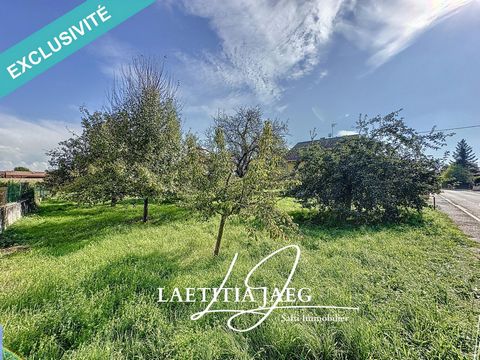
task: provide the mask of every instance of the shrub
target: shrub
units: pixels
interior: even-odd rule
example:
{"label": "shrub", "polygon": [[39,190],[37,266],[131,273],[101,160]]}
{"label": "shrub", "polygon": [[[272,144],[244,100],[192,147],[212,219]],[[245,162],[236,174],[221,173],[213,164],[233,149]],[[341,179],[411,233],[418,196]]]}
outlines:
{"label": "shrub", "polygon": [[441,176],[442,184],[443,187],[462,188],[470,188],[474,183],[474,179],[472,174],[470,170],[464,166],[454,163],[448,166]]}
{"label": "shrub", "polygon": [[352,217],[363,222],[396,220],[401,214],[402,210],[412,208],[419,211],[427,204],[428,195],[439,190],[438,174],[439,162],[423,152],[426,147],[437,148],[444,142],[445,135],[441,133],[431,133],[427,135],[420,135],[404,124],[403,119],[397,118],[398,112],[382,117],[378,117],[368,120],[360,118],[358,123],[359,135],[345,138],[329,149],[322,148],[318,145],[313,145],[304,150],[298,169],[298,176],[301,184],[293,190],[293,194],[307,207],[317,207],[323,212],[330,212],[338,219],[344,220]]}

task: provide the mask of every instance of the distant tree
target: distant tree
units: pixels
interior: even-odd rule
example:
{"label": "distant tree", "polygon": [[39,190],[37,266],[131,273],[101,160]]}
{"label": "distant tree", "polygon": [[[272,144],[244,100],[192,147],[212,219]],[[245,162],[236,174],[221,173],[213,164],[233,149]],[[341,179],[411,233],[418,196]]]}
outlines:
{"label": "distant tree", "polygon": [[30,172],[31,170],[29,168],[21,166],[17,166],[19,167],[15,167],[14,170],[15,171]]}
{"label": "distant tree", "polygon": [[[259,128],[257,120],[241,122],[243,127],[235,128],[235,120],[239,114],[232,117],[222,117],[222,122],[217,124],[209,133],[206,149],[200,148],[193,136],[187,137],[186,152],[182,166],[185,176],[183,177],[185,188],[185,203],[208,217],[219,214],[220,222],[213,255],[218,255],[226,223],[231,216],[239,216],[250,219],[270,231],[271,236],[281,236],[288,229],[294,226],[291,218],[276,207],[276,203],[281,191],[285,189],[289,181],[285,175],[286,166],[284,161],[285,147],[283,138],[276,133],[271,122],[262,120]],[[229,137],[225,136],[225,128],[230,129]],[[238,132],[240,137],[232,136]],[[252,114],[247,111],[242,114]]]}
{"label": "distant tree", "polygon": [[398,218],[402,209],[413,208],[420,211],[426,204],[425,200],[429,194],[439,191],[438,173],[441,163],[425,153],[426,148],[439,149],[445,142],[445,134],[433,131],[428,134],[422,135],[406,125],[397,111],[383,117],[379,116],[372,118],[360,117],[357,126],[359,136],[347,137],[330,149],[325,149],[318,146],[311,146],[301,155],[302,159],[298,167],[298,174],[301,184],[295,187],[293,193],[306,207],[317,207],[323,212],[327,211],[341,219],[352,217],[361,221],[392,220]]}
{"label": "distant tree", "polygon": [[470,171],[477,172],[478,170],[478,160],[474,153],[472,148],[467,143],[465,139],[463,139],[457,143],[456,149],[454,153],[453,152],[454,163],[463,167]]}
{"label": "distant tree", "polygon": [[452,163],[443,171],[441,176],[442,182],[442,186],[446,187],[457,188],[470,188],[474,183],[474,177],[471,171],[466,167],[456,163]]}
{"label": "distant tree", "polygon": [[480,186],[480,176],[478,176],[474,178],[474,185],[476,186]]}

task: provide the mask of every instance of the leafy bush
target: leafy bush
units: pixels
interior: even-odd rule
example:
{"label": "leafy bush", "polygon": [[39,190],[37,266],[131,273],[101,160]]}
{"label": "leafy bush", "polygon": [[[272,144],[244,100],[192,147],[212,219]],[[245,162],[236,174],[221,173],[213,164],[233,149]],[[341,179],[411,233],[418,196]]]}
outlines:
{"label": "leafy bush", "polygon": [[369,120],[360,118],[358,123],[359,135],[341,140],[333,148],[325,149],[317,145],[310,146],[303,152],[301,161],[298,167],[298,174],[301,184],[294,189],[293,194],[307,207],[317,207],[323,212],[330,212],[338,219],[344,220],[352,217],[363,222],[378,221],[388,221],[398,219],[403,209],[413,208],[419,211],[425,206],[428,195],[439,190],[438,175],[439,162],[423,153],[426,147],[437,148],[444,142],[445,134],[433,132],[427,135],[420,135],[404,124],[403,119],[397,118],[398,112],[382,117],[377,117]]}
{"label": "leafy bush", "polygon": [[456,163],[454,163],[449,165],[441,175],[442,182],[442,186],[446,187],[457,188],[470,188],[474,183],[474,178],[470,170],[466,167]]}

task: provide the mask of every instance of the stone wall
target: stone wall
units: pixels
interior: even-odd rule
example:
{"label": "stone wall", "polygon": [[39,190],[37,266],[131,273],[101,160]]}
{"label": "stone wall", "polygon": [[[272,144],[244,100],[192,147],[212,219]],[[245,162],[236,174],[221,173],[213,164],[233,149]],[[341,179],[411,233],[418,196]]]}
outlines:
{"label": "stone wall", "polygon": [[11,203],[1,206],[0,207],[0,233],[2,232],[11,225],[18,220],[24,215],[31,211],[28,201],[25,200],[20,202],[15,203]]}

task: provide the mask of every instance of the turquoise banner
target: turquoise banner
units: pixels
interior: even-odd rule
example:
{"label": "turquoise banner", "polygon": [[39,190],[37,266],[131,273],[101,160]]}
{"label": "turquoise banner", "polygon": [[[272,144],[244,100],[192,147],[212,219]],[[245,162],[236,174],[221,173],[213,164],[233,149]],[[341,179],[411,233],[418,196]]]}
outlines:
{"label": "turquoise banner", "polygon": [[1,54],[0,59],[0,97],[5,96],[86,45],[140,11],[155,2],[155,0],[89,0],[84,3]]}

